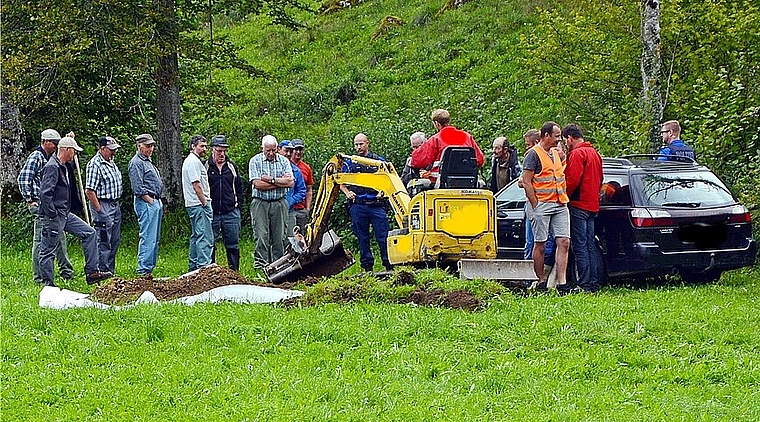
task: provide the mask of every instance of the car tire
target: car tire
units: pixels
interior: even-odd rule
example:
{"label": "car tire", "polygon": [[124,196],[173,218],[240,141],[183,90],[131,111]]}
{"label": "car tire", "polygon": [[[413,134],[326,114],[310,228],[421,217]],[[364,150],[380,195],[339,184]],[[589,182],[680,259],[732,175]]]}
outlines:
{"label": "car tire", "polygon": [[702,272],[698,271],[683,272],[681,275],[682,280],[687,283],[699,284],[706,283],[710,283],[715,282],[719,280],[722,274],[722,270],[710,270]]}

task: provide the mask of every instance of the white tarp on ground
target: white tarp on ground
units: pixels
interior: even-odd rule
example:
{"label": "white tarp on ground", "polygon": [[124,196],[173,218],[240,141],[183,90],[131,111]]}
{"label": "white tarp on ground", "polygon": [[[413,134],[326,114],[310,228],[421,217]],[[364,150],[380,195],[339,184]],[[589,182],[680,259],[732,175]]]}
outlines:
{"label": "white tarp on ground", "polygon": [[142,294],[134,304],[121,306],[113,306],[100,303],[90,300],[88,294],[81,293],[49,286],[44,287],[40,293],[39,306],[44,308],[63,309],[92,307],[103,309],[120,309],[129,308],[142,303],[181,303],[189,305],[202,302],[216,303],[223,302],[231,302],[247,304],[252,303],[274,303],[301,296],[306,292],[295,290],[290,290],[250,285],[229,285],[220,287],[192,296],[183,297],[168,301],[159,302],[153,293],[147,291]]}

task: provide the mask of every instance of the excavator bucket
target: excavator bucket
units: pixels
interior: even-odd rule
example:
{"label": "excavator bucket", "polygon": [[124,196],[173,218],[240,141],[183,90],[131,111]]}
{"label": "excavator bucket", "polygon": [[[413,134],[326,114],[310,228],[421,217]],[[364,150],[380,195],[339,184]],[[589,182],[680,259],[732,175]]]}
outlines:
{"label": "excavator bucket", "polygon": [[341,272],[355,263],[352,253],[344,248],[340,239],[332,229],[324,233],[320,247],[314,252],[310,252],[311,248],[305,249],[295,242],[290,246],[284,256],[266,267],[264,271],[270,282],[277,284],[288,282],[295,282],[310,277],[332,276]]}

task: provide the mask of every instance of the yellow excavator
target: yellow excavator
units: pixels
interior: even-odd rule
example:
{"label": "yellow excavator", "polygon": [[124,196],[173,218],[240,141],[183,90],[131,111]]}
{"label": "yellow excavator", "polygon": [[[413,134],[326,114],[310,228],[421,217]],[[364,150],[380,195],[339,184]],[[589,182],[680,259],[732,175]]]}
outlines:
{"label": "yellow excavator", "polygon": [[[399,229],[389,231],[387,245],[390,264],[429,265],[452,265],[464,259],[475,260],[491,260],[496,258],[495,220],[495,208],[493,195],[489,190],[472,188],[448,188],[424,190],[410,197],[392,163],[359,156],[336,154],[324,165],[320,185],[313,204],[311,220],[301,238],[291,238],[285,255],[265,268],[265,274],[272,283],[280,283],[300,280],[308,277],[332,276],[339,273],[355,262],[353,255],[342,246],[342,242],[335,232],[328,227],[328,222],[339,193],[339,186],[343,184],[372,188],[388,200]],[[346,159],[376,169],[375,173],[346,173],[340,172]]]}

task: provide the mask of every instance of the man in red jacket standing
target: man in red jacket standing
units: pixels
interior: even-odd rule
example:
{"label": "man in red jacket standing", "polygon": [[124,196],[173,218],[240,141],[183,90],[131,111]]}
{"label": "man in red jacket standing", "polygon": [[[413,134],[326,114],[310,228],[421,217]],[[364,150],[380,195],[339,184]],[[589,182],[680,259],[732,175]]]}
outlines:
{"label": "man in red jacket standing", "polygon": [[599,210],[599,194],[603,178],[602,165],[602,160],[599,154],[590,143],[585,141],[581,130],[577,124],[568,124],[562,131],[562,135],[566,140],[570,151],[567,161],[565,172],[568,193],[570,201],[569,205],[571,229],[571,246],[578,272],[577,285],[587,293],[594,293],[600,289],[599,280],[599,267],[594,238],[594,226],[595,218]]}
{"label": "man in red jacket standing", "polygon": [[418,148],[413,151],[412,153],[410,166],[415,169],[425,169],[432,165],[430,179],[434,185],[439,175],[439,166],[441,157],[444,149],[449,146],[455,146],[472,147],[475,151],[478,168],[482,166],[484,162],[484,156],[481,150],[471,135],[450,125],[450,116],[448,111],[444,109],[437,109],[432,112],[431,117],[434,126],[438,132],[432,136]]}

